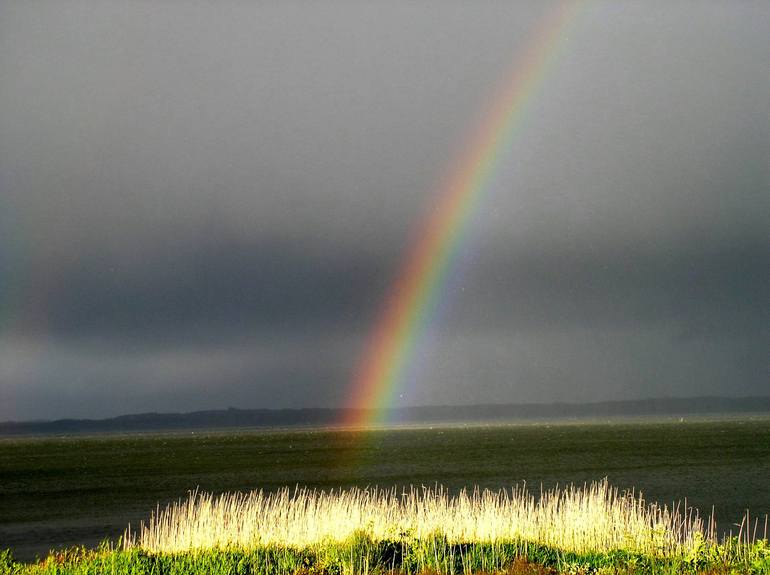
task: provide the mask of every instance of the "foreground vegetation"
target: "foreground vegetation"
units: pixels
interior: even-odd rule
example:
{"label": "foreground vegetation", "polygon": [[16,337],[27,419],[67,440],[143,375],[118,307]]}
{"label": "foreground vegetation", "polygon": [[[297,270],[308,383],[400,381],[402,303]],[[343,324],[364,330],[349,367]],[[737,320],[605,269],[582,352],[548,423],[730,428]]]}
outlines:
{"label": "foreground vegetation", "polygon": [[441,487],[404,490],[354,489],[328,492],[304,489],[226,494],[217,497],[196,493],[153,514],[137,533],[127,532],[124,539],[127,548],[135,547],[154,553],[176,553],[211,548],[288,546],[303,548],[342,542],[362,534],[374,541],[430,540],[440,535],[451,545],[467,542],[526,541],[575,553],[604,553],[620,550],[657,557],[665,557],[691,552],[707,540],[714,540],[713,522],[707,526],[694,510],[668,507],[646,502],[641,494],[621,493],[605,480],[590,485],[543,491],[537,498],[523,486],[499,491],[482,490],[462,491],[454,497]]}
{"label": "foreground vegetation", "polygon": [[544,574],[770,574],[770,547],[767,541],[767,522],[745,519],[736,535],[718,539],[714,522],[702,520],[693,509],[648,504],[640,494],[618,492],[605,481],[578,488],[554,489],[533,497],[524,487],[498,492],[476,490],[452,496],[443,488],[404,490],[355,489],[330,492],[299,489],[274,493],[225,494],[217,497],[198,493],[156,512],[136,533],[129,529],[116,547],[105,542],[97,551],[80,548],[50,554],[45,560],[29,565],[14,562],[8,552],[0,557],[0,572],[18,575],[167,574],[349,575],[377,573],[464,575],[481,573]]}
{"label": "foreground vegetation", "polygon": [[110,574],[153,575],[275,575],[288,574],[311,575],[394,574],[468,575],[482,573],[505,573],[513,575],[554,575],[558,574],[689,575],[767,575],[770,571],[770,548],[765,540],[746,545],[733,538],[718,545],[705,545],[693,553],[664,557],[656,557],[619,550],[606,553],[575,553],[529,542],[451,543],[441,535],[420,540],[375,541],[362,533],[346,541],[301,548],[274,545],[242,549],[212,549],[173,553],[152,553],[139,549],[115,549],[105,545],[96,551],[79,548],[52,554],[43,561],[30,565],[13,562],[8,553],[0,556],[0,573],[16,575],[87,575]]}

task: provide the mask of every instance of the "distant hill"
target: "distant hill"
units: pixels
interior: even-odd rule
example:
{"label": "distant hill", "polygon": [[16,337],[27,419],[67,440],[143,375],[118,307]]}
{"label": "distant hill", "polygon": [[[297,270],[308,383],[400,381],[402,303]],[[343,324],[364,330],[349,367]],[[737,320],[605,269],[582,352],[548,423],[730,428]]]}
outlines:
{"label": "distant hill", "polygon": [[[550,419],[557,420],[578,418],[656,416],[686,416],[720,414],[770,413],[770,397],[756,397],[729,398],[721,397],[671,398],[583,403],[520,404],[406,407],[390,409],[385,419],[398,424],[518,421]],[[21,435],[182,430],[230,428],[305,427],[330,426],[352,418],[353,410],[316,408],[300,409],[228,409],[183,413],[148,413],[128,415],[105,419],[65,419],[52,421],[0,422],[0,436]]]}

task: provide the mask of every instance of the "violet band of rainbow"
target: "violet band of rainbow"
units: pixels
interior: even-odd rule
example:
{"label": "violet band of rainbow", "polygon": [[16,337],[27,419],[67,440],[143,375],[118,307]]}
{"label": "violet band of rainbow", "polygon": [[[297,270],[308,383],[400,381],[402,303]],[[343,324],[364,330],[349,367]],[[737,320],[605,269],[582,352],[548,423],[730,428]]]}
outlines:
{"label": "violet band of rainbow", "polygon": [[512,141],[516,136],[528,104],[536,94],[565,40],[570,27],[575,20],[583,3],[579,1],[562,1],[548,11],[530,35],[516,59],[512,71],[494,97],[488,113],[465,148],[466,152],[450,171],[422,223],[417,240],[406,255],[390,290],[351,383],[346,421],[341,422],[349,426],[370,426],[382,423],[382,410],[391,406],[403,384],[403,374],[423,330],[443,293],[442,288],[462,240],[468,223]]}

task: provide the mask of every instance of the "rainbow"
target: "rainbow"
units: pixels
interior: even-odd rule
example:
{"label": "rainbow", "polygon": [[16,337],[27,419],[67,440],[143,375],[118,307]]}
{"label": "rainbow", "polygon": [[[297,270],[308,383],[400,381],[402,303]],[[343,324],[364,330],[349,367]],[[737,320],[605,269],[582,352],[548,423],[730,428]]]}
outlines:
{"label": "rainbow", "polygon": [[359,427],[381,424],[383,410],[391,405],[402,386],[403,373],[424,328],[441,298],[446,276],[460,246],[468,222],[517,131],[529,102],[535,95],[577,15],[580,1],[563,1],[550,10],[538,24],[518,56],[511,75],[493,99],[489,112],[465,148],[466,152],[440,188],[415,242],[406,256],[384,303],[383,309],[353,378],[343,425]]}

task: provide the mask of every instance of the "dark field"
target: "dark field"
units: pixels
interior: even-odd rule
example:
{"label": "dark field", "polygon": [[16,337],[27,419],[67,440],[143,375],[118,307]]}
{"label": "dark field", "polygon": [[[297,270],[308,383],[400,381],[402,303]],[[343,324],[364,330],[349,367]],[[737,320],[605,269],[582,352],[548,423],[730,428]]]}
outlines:
{"label": "dark field", "polygon": [[103,538],[120,536],[128,522],[137,523],[158,505],[186,495],[193,488],[215,492],[261,488],[269,490],[297,484],[327,489],[355,485],[432,485],[437,482],[453,489],[474,485],[498,489],[526,480],[532,490],[573,482],[581,483],[608,477],[613,485],[641,490],[649,501],[670,502],[682,499],[709,515],[713,504],[719,528],[729,530],[748,509],[759,518],[770,512],[770,418],[764,417],[687,422],[574,423],[404,429],[374,432],[309,430],[204,432],[146,435],[0,439],[0,548],[11,547],[18,558],[29,560],[51,548],[79,544],[94,545]]}

